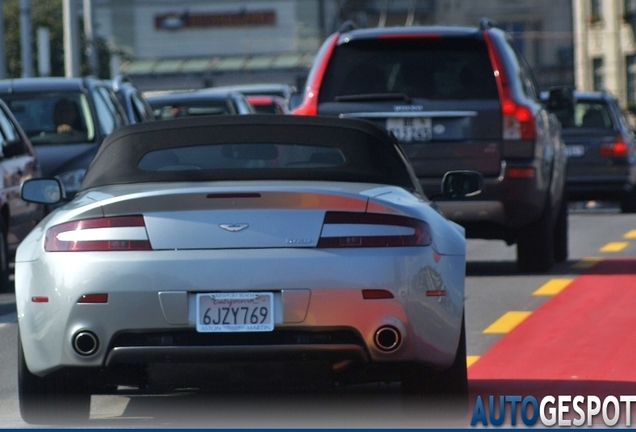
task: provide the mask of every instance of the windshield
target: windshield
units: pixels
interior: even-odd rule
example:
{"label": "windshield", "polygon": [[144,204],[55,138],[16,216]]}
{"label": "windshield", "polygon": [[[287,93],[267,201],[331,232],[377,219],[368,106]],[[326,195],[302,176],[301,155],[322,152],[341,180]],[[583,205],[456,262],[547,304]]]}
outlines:
{"label": "windshield", "polygon": [[95,142],[95,127],[86,95],[80,92],[53,92],[42,94],[18,94],[4,96],[3,98],[34,145],[47,144],[63,144]]}

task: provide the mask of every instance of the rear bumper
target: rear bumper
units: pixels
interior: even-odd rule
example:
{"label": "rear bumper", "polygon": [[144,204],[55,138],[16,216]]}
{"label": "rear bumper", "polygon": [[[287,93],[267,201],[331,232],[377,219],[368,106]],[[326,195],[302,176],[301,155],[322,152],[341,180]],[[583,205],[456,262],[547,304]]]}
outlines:
{"label": "rear bumper", "polygon": [[[504,238],[508,236],[508,232],[513,232],[526,227],[538,219],[543,211],[549,192],[549,181],[545,181],[539,174],[533,178],[510,178],[505,176],[507,164],[503,163],[499,177],[486,178],[483,192],[478,196],[461,200],[446,201],[440,200],[435,202],[446,217],[464,226],[472,228],[467,230],[467,236],[482,238]],[[426,193],[431,195],[439,192],[441,179],[419,179]]]}
{"label": "rear bumper", "polygon": [[[393,362],[416,361],[443,368],[452,363],[460,334],[464,295],[464,256],[443,256],[436,264],[432,248],[413,247],[363,251],[355,256],[340,250],[295,249],[158,251],[135,253],[48,253],[35,262],[16,262],[16,297],[21,337],[28,367],[34,374],[45,375],[59,368],[74,367],[99,368],[125,363],[182,362],[253,360],[291,360],[305,357],[329,361]],[[196,333],[196,293],[245,290],[274,292],[275,331],[237,334]],[[398,329],[402,338],[398,349],[386,352],[376,347],[375,334],[384,325]],[[92,355],[80,355],[73,348],[74,336],[83,331],[92,332],[100,342]],[[108,304],[78,304],[76,300],[86,293],[108,293]],[[393,299],[364,300],[361,289],[384,289],[393,293]],[[432,280],[439,280],[447,292],[444,297],[427,297],[426,290]],[[31,297],[45,295],[50,299],[45,303],[32,303]]]}

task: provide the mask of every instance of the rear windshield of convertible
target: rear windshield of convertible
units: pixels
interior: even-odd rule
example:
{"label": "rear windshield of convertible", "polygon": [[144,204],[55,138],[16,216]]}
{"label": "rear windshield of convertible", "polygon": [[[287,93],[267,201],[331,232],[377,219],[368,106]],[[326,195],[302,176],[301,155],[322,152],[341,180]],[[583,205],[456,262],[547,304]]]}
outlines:
{"label": "rear windshield of convertible", "polygon": [[232,170],[239,169],[243,170],[317,168],[332,168],[340,166],[346,162],[343,154],[338,148],[289,144],[250,143],[236,143],[232,144],[216,144],[164,149],[150,152],[144,155],[138,164],[138,168],[145,171],[217,170]]}

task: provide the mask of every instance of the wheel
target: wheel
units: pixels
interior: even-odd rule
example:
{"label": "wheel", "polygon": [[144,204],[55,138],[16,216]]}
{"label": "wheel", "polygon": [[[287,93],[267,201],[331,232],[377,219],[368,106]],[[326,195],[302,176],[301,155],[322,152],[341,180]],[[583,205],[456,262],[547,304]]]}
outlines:
{"label": "wheel", "polygon": [[553,232],[554,234],[554,263],[564,263],[568,258],[568,202],[565,195],[564,195],[560,204],[558,213]]}
{"label": "wheel", "polygon": [[9,280],[9,257],[7,237],[7,229],[6,225],[0,217],[0,293],[8,291],[10,287]]}
{"label": "wheel", "polygon": [[31,373],[27,367],[19,333],[18,336],[18,396],[21,415],[24,421],[31,424],[76,424],[88,421],[90,410],[90,393],[83,391],[80,379],[73,380],[65,374],[61,373],[44,377],[40,377]]}
{"label": "wheel", "polygon": [[517,266],[521,272],[546,272],[552,269],[555,259],[555,248],[554,246],[555,234],[553,230],[552,215],[552,210],[549,198],[545,205],[542,213],[538,220],[531,225],[528,229],[521,231],[520,235],[517,242]]}
{"label": "wheel", "polygon": [[410,395],[450,396],[458,402],[465,403],[468,399],[468,387],[466,350],[466,333],[464,316],[462,316],[461,329],[459,341],[454,362],[448,369],[441,371],[437,371],[427,366],[416,364],[410,364],[404,367],[401,373],[401,389],[403,394]]}
{"label": "wheel", "polygon": [[620,203],[621,213],[636,213],[636,185],[621,199]]}

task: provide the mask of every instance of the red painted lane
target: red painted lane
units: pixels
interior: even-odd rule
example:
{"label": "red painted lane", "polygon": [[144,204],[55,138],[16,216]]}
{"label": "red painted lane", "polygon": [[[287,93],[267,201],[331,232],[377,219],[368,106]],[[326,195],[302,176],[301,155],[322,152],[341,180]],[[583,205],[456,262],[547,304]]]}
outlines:
{"label": "red painted lane", "polygon": [[636,368],[634,364],[636,357],[636,259],[618,259],[602,261],[577,278],[565,289],[544,303],[525,320],[503,337],[476,362],[468,370],[469,379],[476,382],[471,387],[471,393],[479,393],[477,380],[531,380],[544,383],[560,381],[562,386],[564,381],[636,382]]}

